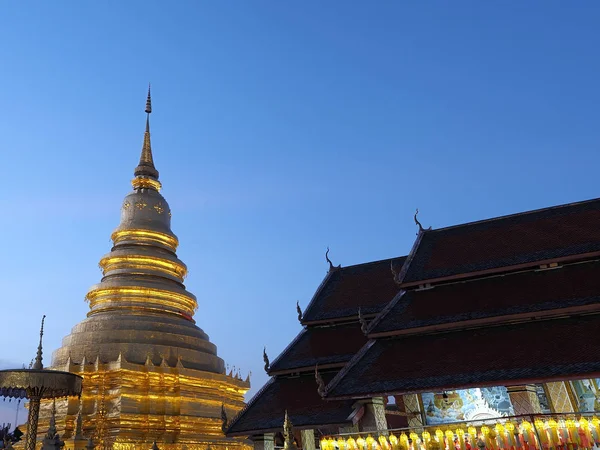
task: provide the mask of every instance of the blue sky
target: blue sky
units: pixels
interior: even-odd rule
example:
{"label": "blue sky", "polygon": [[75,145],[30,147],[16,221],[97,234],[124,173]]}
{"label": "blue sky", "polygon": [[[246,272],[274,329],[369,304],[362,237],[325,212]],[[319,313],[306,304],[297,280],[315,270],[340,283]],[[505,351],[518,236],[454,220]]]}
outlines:
{"label": "blue sky", "polygon": [[2,157],[3,256],[0,260],[4,342],[1,365],[26,365],[35,355],[39,318],[47,313],[46,359],[87,311],[84,295],[101,275],[96,263],[111,247],[109,236],[118,223],[121,200],[127,193],[142,142],[146,85],[153,84],[152,143],[165,194],[173,209],[173,228],[181,242],[179,256],[191,269],[186,285],[200,300],[196,321],[210,336],[227,363],[253,373],[253,392],[265,382],[261,353],[265,344],[272,360],[300,330],[294,309],[297,299],[304,308],[326,272],[324,249],[330,245],[333,262],[348,265],[407,254],[415,238],[414,211],[418,206],[423,225],[437,227],[599,196],[600,3],[594,1],[414,2],[392,1],[135,1],[0,3],[0,149]]}

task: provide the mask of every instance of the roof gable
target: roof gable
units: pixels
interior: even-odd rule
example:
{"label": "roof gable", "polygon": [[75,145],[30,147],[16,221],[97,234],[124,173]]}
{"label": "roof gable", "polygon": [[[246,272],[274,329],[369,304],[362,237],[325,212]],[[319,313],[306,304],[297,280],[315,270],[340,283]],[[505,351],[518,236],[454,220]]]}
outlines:
{"label": "roof gable", "polygon": [[512,266],[533,265],[537,262],[572,257],[579,255],[600,252],[600,198],[583,202],[575,203],[446,228],[422,232],[421,240],[413,255],[402,281],[403,285],[417,284],[432,280],[499,269]]}
{"label": "roof gable", "polygon": [[397,271],[403,266],[406,256],[340,268],[335,268],[330,271],[320,287],[317,291],[303,315],[302,319],[303,323],[337,320],[358,316],[358,310],[360,307],[363,314],[378,314],[400,289],[394,280],[391,270],[392,261]]}

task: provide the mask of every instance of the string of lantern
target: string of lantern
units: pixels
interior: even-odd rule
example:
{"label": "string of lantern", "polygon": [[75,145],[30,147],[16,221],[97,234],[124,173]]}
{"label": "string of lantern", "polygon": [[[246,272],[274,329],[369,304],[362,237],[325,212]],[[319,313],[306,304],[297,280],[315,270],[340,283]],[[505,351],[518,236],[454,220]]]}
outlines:
{"label": "string of lantern", "polygon": [[446,424],[437,428],[424,427],[419,430],[400,430],[395,434],[391,432],[374,436],[367,433],[326,437],[321,440],[320,450],[571,450],[584,449],[589,450],[600,447],[600,420],[595,416],[586,418],[540,417],[530,416],[530,420],[518,419],[490,422],[477,426],[468,423]]}

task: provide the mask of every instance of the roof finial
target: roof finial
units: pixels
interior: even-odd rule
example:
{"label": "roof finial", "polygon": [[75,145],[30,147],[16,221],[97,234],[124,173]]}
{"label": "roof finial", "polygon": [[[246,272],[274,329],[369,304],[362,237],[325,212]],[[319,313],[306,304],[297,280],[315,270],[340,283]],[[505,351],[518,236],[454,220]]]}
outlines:
{"label": "roof finial", "polygon": [[302,321],[303,313],[301,308],[299,304],[299,301],[297,301],[296,308],[298,321],[301,323],[302,323]]}
{"label": "roof finial", "polygon": [[221,417],[222,425],[221,427],[224,434],[227,430],[228,426],[228,419],[226,411],[223,403],[222,402],[221,409]]}
{"label": "roof finial", "polygon": [[32,367],[32,369],[39,370],[43,369],[42,356],[43,353],[42,348],[43,326],[44,328],[45,315],[43,315],[41,323],[40,334],[40,338],[36,356],[35,361]]}
{"label": "roof finial", "polygon": [[421,233],[425,231],[431,230],[431,227],[424,229],[422,225],[419,221],[417,217],[419,213],[419,209],[417,208],[414,216],[414,220],[419,229],[417,234]]}
{"label": "roof finial", "polygon": [[266,352],[266,347],[264,347],[263,352],[264,369],[267,374],[269,373],[270,363],[268,356]]}
{"label": "roof finial", "polygon": [[341,268],[341,264],[337,266],[334,266],[328,255],[330,250],[328,246],[325,255],[327,263],[328,261],[329,267],[329,271],[327,272],[331,272]]}
{"label": "roof finial", "polygon": [[[135,178],[132,183],[135,189],[144,187],[145,188],[154,188],[158,190],[160,187],[158,180],[159,174],[154,165],[150,137],[150,133],[149,116],[152,111],[150,86],[149,84],[145,110],[146,114],[147,112],[146,126],[141,154],[139,163],[134,172]],[[146,180],[150,178],[150,181],[145,183],[137,180]]]}

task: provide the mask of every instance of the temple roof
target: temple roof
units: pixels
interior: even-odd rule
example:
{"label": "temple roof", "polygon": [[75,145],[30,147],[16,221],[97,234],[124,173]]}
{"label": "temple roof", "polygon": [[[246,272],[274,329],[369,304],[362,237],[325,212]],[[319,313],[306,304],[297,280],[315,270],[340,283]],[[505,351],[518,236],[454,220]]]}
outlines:
{"label": "temple roof", "polygon": [[369,336],[398,332],[419,331],[414,329],[426,327],[466,326],[465,321],[478,321],[482,323],[491,317],[497,322],[500,316],[504,316],[504,320],[514,320],[516,316],[550,314],[565,314],[567,308],[592,309],[598,310],[600,306],[600,261],[582,263],[576,263],[552,269],[521,272],[468,281],[436,286],[430,289],[409,291],[397,296],[380,316],[370,325]]}
{"label": "temple roof", "polygon": [[354,323],[331,326],[320,326],[310,327],[301,331],[298,335],[271,365],[269,373],[273,373],[303,369],[314,370],[315,365],[323,366],[334,365],[342,365],[350,360],[359,349],[366,343],[367,339],[362,332],[359,323]]}
{"label": "temple roof", "polygon": [[[314,374],[310,373],[301,376],[291,377],[274,377],[256,394],[248,404],[232,422],[227,432],[228,436],[256,434],[272,431],[280,431],[283,425],[284,414],[287,409],[289,417],[295,428],[308,428],[318,425],[335,425],[348,423],[353,410],[353,400],[331,402],[325,401],[318,395]],[[332,380],[333,374],[323,373],[323,378],[326,383]]]}
{"label": "temple roof", "polygon": [[400,290],[394,280],[390,267],[393,261],[394,268],[399,272],[407,257],[389,259],[340,268],[335,268],[330,271],[312,299],[302,317],[303,323],[338,320],[351,317],[357,317],[359,307],[363,314],[375,314],[380,312],[396,294]]}
{"label": "temple roof", "polygon": [[512,385],[582,377],[600,377],[600,346],[592,344],[586,337],[595,336],[600,326],[600,314],[594,315],[548,320],[531,321],[508,325],[490,326],[484,328],[371,340],[335,378],[327,387],[326,397],[332,399],[356,398],[416,392],[426,392],[496,385]]}
{"label": "temple roof", "polygon": [[445,228],[437,230],[426,230],[422,232],[401,278],[403,285],[423,284],[427,281],[458,276],[470,276],[479,273],[533,266],[548,261],[573,258],[577,255],[600,252],[600,199],[592,200],[569,204]]}

